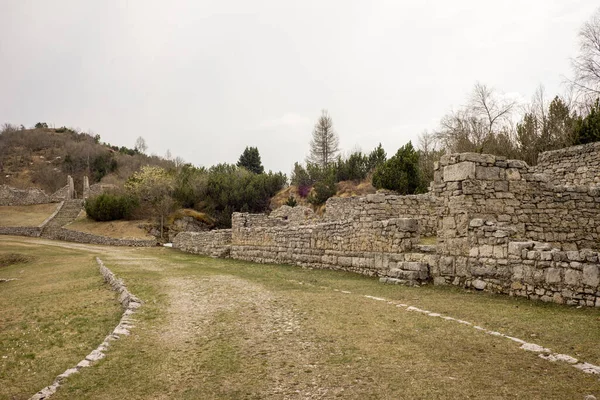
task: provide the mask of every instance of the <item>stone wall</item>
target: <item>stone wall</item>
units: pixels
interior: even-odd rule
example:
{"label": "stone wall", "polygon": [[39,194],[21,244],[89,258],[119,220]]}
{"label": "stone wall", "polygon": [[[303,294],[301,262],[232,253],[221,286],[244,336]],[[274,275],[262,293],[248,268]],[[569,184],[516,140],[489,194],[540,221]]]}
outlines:
{"label": "stone wall", "polygon": [[303,266],[350,271],[373,276],[384,276],[393,279],[415,283],[426,281],[429,276],[427,264],[410,259],[409,254],[419,241],[417,220],[397,218],[383,221],[360,221],[356,220],[326,221],[309,224],[296,224],[268,217],[249,214],[234,213],[232,220],[232,237],[231,254],[232,258],[263,263],[285,263]]}
{"label": "stone wall", "polygon": [[189,253],[207,255],[214,257],[229,257],[231,244],[231,229],[220,229],[222,230],[217,230],[202,232],[181,232],[177,234],[173,240],[173,247]]}
{"label": "stone wall", "polygon": [[420,236],[435,236],[437,229],[437,219],[436,210],[438,203],[437,198],[429,194],[411,195],[405,196],[377,193],[379,194],[370,194],[363,197],[331,198],[326,202],[326,211],[324,215],[324,219],[329,221],[349,219],[364,222],[385,220],[395,218],[412,218],[419,221]]}
{"label": "stone wall", "polygon": [[23,190],[14,188],[7,185],[0,185],[0,206],[19,206],[26,205],[45,204],[51,202],[50,198],[42,189],[32,188]]}
{"label": "stone wall", "polygon": [[538,160],[538,164],[535,168],[536,172],[543,173],[548,176],[549,181],[555,185],[600,185],[600,142],[596,142],[583,145],[541,153]]}
{"label": "stone wall", "polygon": [[[585,180],[575,181],[567,174],[566,159],[573,167],[577,162],[573,148],[542,154],[540,167],[530,167],[524,162],[490,155],[471,153],[444,155],[435,167],[435,175],[430,194],[410,196],[379,194],[353,198],[333,198],[328,200],[323,218],[287,209],[275,212],[270,216],[235,213],[232,218],[230,253],[231,258],[260,262],[286,263],[309,267],[339,269],[377,276],[384,282],[421,283],[431,280],[437,284],[449,284],[555,302],[600,307],[600,186],[586,184],[596,180],[598,173],[590,173]],[[205,234],[184,237],[186,244],[178,247],[204,254],[209,253],[216,240]],[[421,235],[437,237],[437,246],[417,245]],[[564,162],[563,167],[543,167],[554,162]],[[587,145],[584,150],[593,153],[599,147]],[[590,159],[588,171],[596,164]],[[540,173],[540,168],[547,169],[548,173]]]}
{"label": "stone wall", "polygon": [[443,157],[436,167],[434,189],[440,199],[437,255],[440,259],[437,268],[431,268],[434,282],[447,283],[555,302],[585,305],[600,305],[596,300],[600,297],[598,278],[599,269],[597,253],[600,235],[600,191],[596,188],[551,185],[547,176],[537,173],[523,162],[486,155],[465,153]]}
{"label": "stone wall", "polygon": [[55,240],[59,240],[72,242],[92,244],[118,246],[147,247],[157,246],[156,240],[132,239],[121,239],[91,234],[89,233],[76,231],[64,228],[60,228],[44,233],[44,237]]}
{"label": "stone wall", "polygon": [[0,227],[0,235],[28,236],[33,237],[39,237],[42,231],[42,227]]}
{"label": "stone wall", "polygon": [[443,254],[462,255],[468,253],[468,226],[470,219],[477,218],[511,225],[517,239],[547,242],[560,250],[574,250],[586,248],[598,250],[600,246],[600,188],[583,186],[554,186],[544,174],[537,173],[523,162],[490,155],[465,153],[461,154],[443,156],[435,172],[434,191],[441,201],[438,214],[441,219],[438,231],[439,247]]}

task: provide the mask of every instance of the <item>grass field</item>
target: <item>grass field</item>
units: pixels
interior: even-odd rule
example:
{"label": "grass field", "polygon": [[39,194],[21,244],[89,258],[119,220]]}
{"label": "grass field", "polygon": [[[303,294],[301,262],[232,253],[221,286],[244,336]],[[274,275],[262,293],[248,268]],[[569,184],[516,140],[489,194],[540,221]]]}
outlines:
{"label": "grass field", "polygon": [[[165,248],[114,248],[55,242],[26,238],[0,237],[1,252],[26,253],[36,259],[25,264],[0,268],[0,278],[18,277],[19,281],[0,283],[1,320],[0,341],[0,358],[0,398],[26,398],[47,384],[70,363],[74,366],[117,323],[119,311],[112,295],[101,282],[92,257],[99,256],[145,303],[136,315],[137,323],[130,336],[113,343],[105,359],[70,378],[53,399],[172,399],[347,399],[515,398],[524,399],[582,399],[589,394],[600,397],[599,377],[585,374],[565,363],[552,363],[506,339],[487,335],[470,327],[397,307],[364,295],[380,297],[466,320],[596,364],[600,364],[600,310],[539,303],[503,296],[468,292],[454,288],[426,286],[418,288],[382,285],[377,280],[353,274],[204,258]],[[59,277],[68,277],[69,295],[64,294],[58,285]],[[73,335],[73,324],[64,321],[79,321],[80,334]],[[37,329],[45,323],[53,327],[42,332]],[[56,346],[62,331],[68,339]],[[49,371],[56,358],[63,364]],[[68,304],[88,304],[87,308],[63,305]]]}
{"label": "grass field", "polygon": [[147,221],[133,221],[121,220],[102,222],[95,221],[88,218],[84,212],[74,221],[66,226],[64,228],[98,235],[123,239],[154,239],[154,237],[149,235],[146,231],[138,227],[139,224]]}
{"label": "grass field", "polygon": [[22,206],[0,206],[0,226],[6,227],[29,226],[38,226],[46,220],[58,207],[60,203],[52,203],[50,204],[45,204]]}

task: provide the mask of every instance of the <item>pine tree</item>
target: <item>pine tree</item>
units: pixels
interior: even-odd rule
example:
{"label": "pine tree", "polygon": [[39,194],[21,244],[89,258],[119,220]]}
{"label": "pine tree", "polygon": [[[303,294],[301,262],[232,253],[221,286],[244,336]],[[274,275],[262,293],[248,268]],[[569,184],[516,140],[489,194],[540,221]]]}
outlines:
{"label": "pine tree", "polygon": [[237,164],[238,167],[242,167],[253,173],[258,174],[264,173],[264,168],[262,164],[259,152],[257,147],[246,147],[243,153],[241,154]]}
{"label": "pine tree", "polygon": [[331,118],[326,110],[322,110],[322,113],[314,127],[310,144],[310,154],[306,162],[312,163],[324,168],[328,167],[330,163],[334,162],[339,151],[339,139],[336,133],[333,129],[333,123]]}
{"label": "pine tree", "polygon": [[373,176],[373,185],[377,188],[392,190],[404,195],[413,194],[419,191],[421,186],[419,166],[419,154],[413,147],[410,141],[407,144],[400,148],[396,154],[387,161],[378,167]]}

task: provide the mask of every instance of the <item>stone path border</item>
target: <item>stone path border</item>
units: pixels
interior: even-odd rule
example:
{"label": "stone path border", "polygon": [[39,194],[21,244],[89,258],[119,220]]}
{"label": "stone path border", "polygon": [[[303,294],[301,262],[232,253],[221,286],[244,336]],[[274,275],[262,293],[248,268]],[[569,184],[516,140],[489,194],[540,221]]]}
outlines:
{"label": "stone path border", "polygon": [[74,367],[69,369],[57,376],[52,384],[44,388],[28,399],[31,400],[42,400],[50,398],[58,389],[65,379],[78,372],[83,368],[91,366],[95,362],[105,357],[104,353],[110,345],[110,342],[119,339],[121,335],[129,335],[129,331],[134,325],[132,324],[133,320],[131,317],[142,304],[141,300],[129,292],[123,281],[117,278],[104,264],[100,258],[96,257],[100,272],[103,276],[105,281],[110,285],[113,290],[119,293],[119,301],[125,310],[119,323],[97,348],[95,349]]}
{"label": "stone path border", "polygon": [[[402,303],[388,300],[384,298],[367,295],[362,295],[362,297],[377,301],[385,302],[398,308],[403,308],[405,311],[422,313],[430,317],[434,317],[469,326],[488,335],[505,338],[521,345],[520,348],[527,351],[538,353],[540,358],[553,362],[561,361],[569,364],[587,374],[600,375],[600,366],[581,361],[569,355],[565,354],[555,353],[549,349],[534,343],[529,343],[521,339],[514,337],[495,331],[489,330],[470,322],[422,309]],[[321,289],[330,290],[344,294],[352,294],[352,292],[323,286],[317,286]],[[311,286],[315,285],[300,281],[290,280],[292,282],[300,285]]]}

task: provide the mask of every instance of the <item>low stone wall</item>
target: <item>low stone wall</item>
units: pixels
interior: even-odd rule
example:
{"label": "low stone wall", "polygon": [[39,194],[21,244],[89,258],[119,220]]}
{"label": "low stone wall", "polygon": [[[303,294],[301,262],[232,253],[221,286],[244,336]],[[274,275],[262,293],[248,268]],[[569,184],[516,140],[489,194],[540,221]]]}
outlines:
{"label": "low stone wall", "polygon": [[173,240],[173,247],[189,253],[206,255],[216,257],[226,258],[230,256],[231,240],[231,229],[220,229],[222,230],[217,230],[202,232],[181,232],[177,234]]}
{"label": "low stone wall", "polygon": [[557,185],[566,185],[570,186],[575,185],[600,185],[600,142],[596,142],[583,145],[570,147],[553,151],[541,153],[539,157],[535,172],[544,173],[552,184]]}
{"label": "low stone wall", "polygon": [[7,185],[0,185],[0,206],[19,206],[51,203],[50,197],[41,189],[33,188],[23,190],[14,188]]}
{"label": "low stone wall", "polygon": [[432,268],[432,273],[435,283],[446,283],[506,294],[526,297],[531,299],[586,306],[600,306],[600,269],[598,253],[592,250],[564,251],[554,248],[550,244],[532,241],[516,241],[510,238],[518,232],[513,227],[479,219],[472,219],[469,224],[470,248],[467,256],[439,256],[437,268]]}
{"label": "low stone wall", "polygon": [[148,247],[156,246],[157,242],[156,240],[135,239],[120,239],[86,233],[63,228],[60,228],[44,232],[45,237],[50,239],[89,244],[107,245],[116,246]]}
{"label": "low stone wall", "polygon": [[418,229],[418,224],[416,220],[399,218],[382,221],[359,222],[346,220],[342,221],[321,222],[308,225],[294,225],[281,221],[276,225],[270,226],[253,224],[247,221],[257,222],[254,214],[234,213],[232,217],[232,244],[243,246],[272,246],[296,250],[301,249],[330,250],[354,252],[382,252],[397,253],[410,251],[419,242]]}
{"label": "low stone wall", "polygon": [[410,253],[419,240],[418,231],[418,222],[414,219],[403,219],[399,218],[382,221],[361,221],[356,220],[328,221],[309,224],[294,224],[283,221],[272,222],[267,216],[261,218],[251,214],[234,213],[232,220],[232,235],[231,258],[263,263],[284,263],[309,267],[349,271],[371,276],[382,276],[414,283],[429,280],[429,274],[427,264],[412,261]]}
{"label": "low stone wall", "polygon": [[109,270],[99,258],[95,258],[105,282],[109,284],[113,290],[119,294],[119,301],[123,307],[124,311],[118,325],[113,330],[96,349],[92,350],[86,357],[73,367],[68,369],[56,377],[52,384],[42,389],[31,397],[29,400],[46,400],[54,395],[67,378],[79,372],[81,369],[89,367],[106,356],[105,353],[109,349],[111,342],[118,340],[121,336],[130,334],[130,329],[134,327],[134,322],[133,315],[142,304],[141,300],[130,292],[122,281],[115,276],[113,272]]}
{"label": "low stone wall", "polygon": [[438,204],[438,199],[430,194],[424,194],[403,196],[379,193],[371,194],[361,197],[337,198],[330,198],[326,203],[326,211],[323,219],[328,221],[355,220],[363,222],[388,220],[394,218],[413,218],[419,222],[420,236],[435,236],[438,222],[436,211]]}
{"label": "low stone wall", "polygon": [[3,235],[28,236],[33,237],[38,237],[41,235],[42,229],[41,227],[0,227],[0,234]]}

